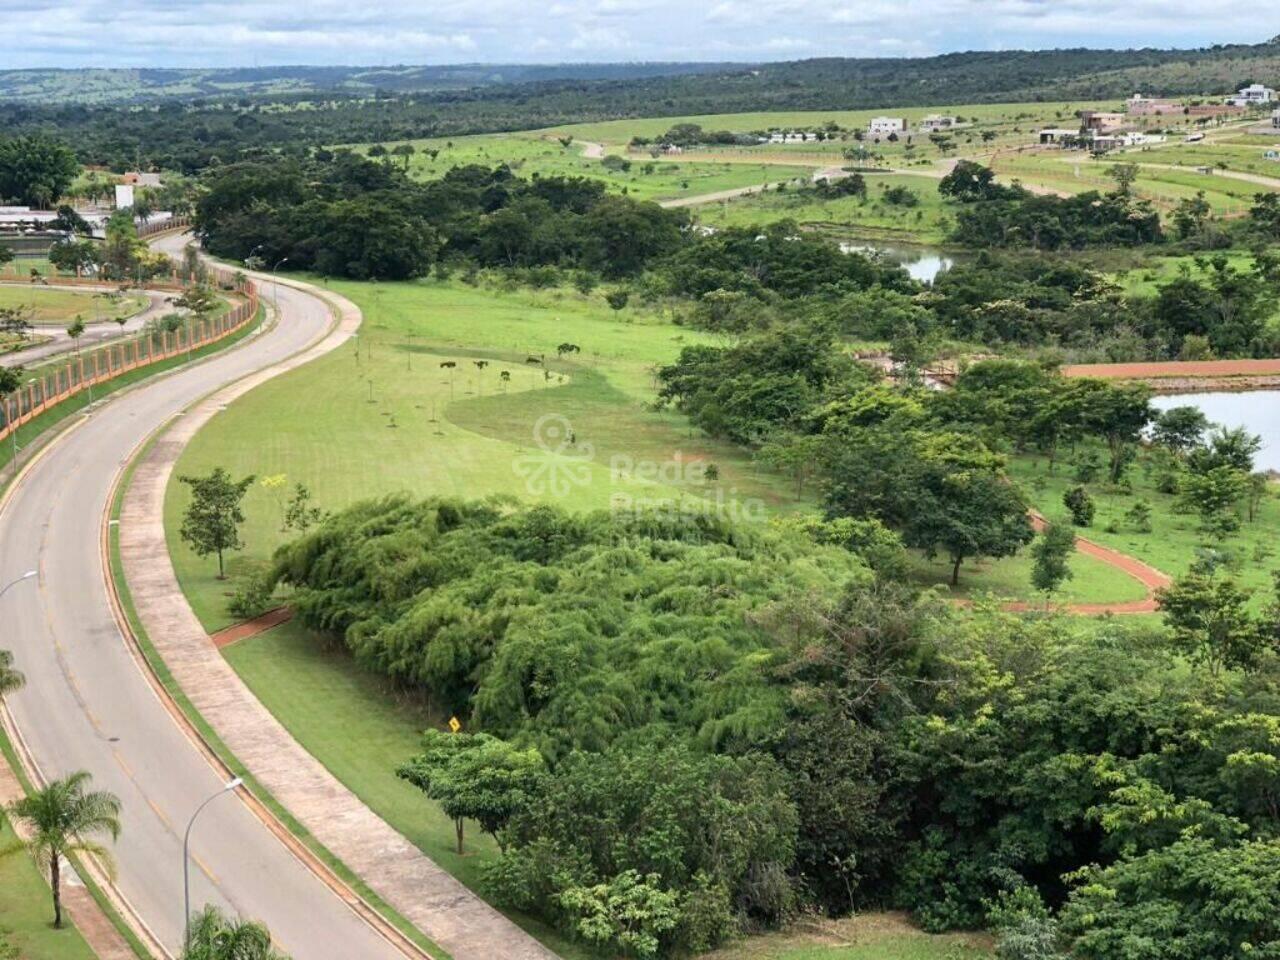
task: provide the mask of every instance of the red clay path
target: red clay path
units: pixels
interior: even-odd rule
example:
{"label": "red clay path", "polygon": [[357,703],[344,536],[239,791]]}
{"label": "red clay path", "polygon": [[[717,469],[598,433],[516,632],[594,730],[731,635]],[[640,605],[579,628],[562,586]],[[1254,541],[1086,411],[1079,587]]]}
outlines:
{"label": "red clay path", "polygon": [[1179,361],[1070,365],[1062,367],[1062,374],[1067,377],[1083,377],[1113,379],[1154,379],[1188,377],[1220,377],[1280,375],[1280,358],[1261,359],[1216,360],[1208,361]]}
{"label": "red clay path", "polygon": [[290,620],[294,612],[286,605],[264,613],[256,618],[233,625],[211,635],[212,640],[219,649],[260,634]]}
{"label": "red clay path", "polygon": [[[1157,608],[1155,591],[1169,584],[1171,579],[1168,575],[1133,557],[1081,537],[1076,537],[1077,552],[1096,558],[1142,583],[1147,591],[1147,596],[1141,600],[1116,603],[1082,603],[1065,605],[1064,609],[1074,614],[1088,615],[1116,614],[1120,615],[1154,613]],[[1042,609],[1042,605],[1031,602],[1021,601],[1006,605],[1006,609],[1017,611],[1026,611]],[[1046,525],[1045,517],[1033,511],[1031,517],[1033,525],[1038,531],[1042,531]]]}

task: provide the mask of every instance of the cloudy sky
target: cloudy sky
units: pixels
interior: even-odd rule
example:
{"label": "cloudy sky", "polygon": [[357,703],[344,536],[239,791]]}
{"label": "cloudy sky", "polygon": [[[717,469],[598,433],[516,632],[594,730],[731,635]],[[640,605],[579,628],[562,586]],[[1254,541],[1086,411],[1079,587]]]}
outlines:
{"label": "cloudy sky", "polygon": [[376,65],[402,63],[623,61],[628,60],[779,60],[831,55],[918,55],[960,50],[1084,46],[1202,46],[1214,43],[1259,42],[1280,32],[1280,7],[1229,0],[773,0],[339,0],[0,0],[0,68],[55,66],[195,66],[305,64]]}

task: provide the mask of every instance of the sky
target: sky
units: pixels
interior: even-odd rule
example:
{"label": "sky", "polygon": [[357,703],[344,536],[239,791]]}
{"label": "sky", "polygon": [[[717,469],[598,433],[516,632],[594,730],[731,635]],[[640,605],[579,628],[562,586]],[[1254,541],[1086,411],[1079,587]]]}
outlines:
{"label": "sky", "polygon": [[28,67],[350,65],[655,61],[766,61],[828,56],[913,56],[976,49],[1160,46],[1197,47],[1216,43],[1259,42],[1280,33],[1280,6],[1225,0],[785,0],[339,0],[0,0],[0,69]]}

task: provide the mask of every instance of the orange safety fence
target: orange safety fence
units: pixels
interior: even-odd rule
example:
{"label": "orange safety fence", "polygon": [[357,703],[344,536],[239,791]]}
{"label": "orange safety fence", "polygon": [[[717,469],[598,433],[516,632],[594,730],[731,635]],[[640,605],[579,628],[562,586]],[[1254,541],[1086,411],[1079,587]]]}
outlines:
{"label": "orange safety fence", "polygon": [[[42,364],[33,377],[12,394],[0,401],[0,440],[7,438],[13,431],[60,403],[95,385],[107,382],[128,372],[197,350],[234,334],[257,316],[259,305],[258,286],[246,277],[221,268],[211,268],[207,274],[218,288],[238,292],[245,298],[220,316],[196,321],[174,331],[155,330],[88,350],[62,363]],[[184,290],[175,273],[173,282],[147,283],[145,289]],[[76,281],[101,285],[101,281]],[[60,278],[59,283],[72,282]]]}

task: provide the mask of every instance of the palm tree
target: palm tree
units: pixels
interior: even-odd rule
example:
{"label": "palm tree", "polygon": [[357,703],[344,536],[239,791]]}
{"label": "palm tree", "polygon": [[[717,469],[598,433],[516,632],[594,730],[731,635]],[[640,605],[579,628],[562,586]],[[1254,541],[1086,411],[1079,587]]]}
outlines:
{"label": "palm tree", "polygon": [[92,777],[88,772],[80,771],[56,781],[13,804],[10,811],[15,819],[26,826],[31,834],[25,845],[39,868],[49,871],[54,910],[54,927],[62,927],[62,913],[60,879],[62,857],[79,853],[93,855],[109,873],[114,873],[114,861],[106,848],[89,837],[93,834],[109,833],[114,842],[120,831],[120,802],[113,794],[103,791],[85,791]]}
{"label": "palm tree", "polygon": [[13,667],[13,657],[10,651],[0,649],[0,701],[3,701],[6,695],[14,692],[23,686],[25,682],[25,678],[23,674]]}
{"label": "palm tree", "polygon": [[216,906],[206,906],[204,910],[192,917],[186,944],[180,960],[288,960],[284,956],[273,949],[270,933],[266,926],[258,922],[226,917]]}

